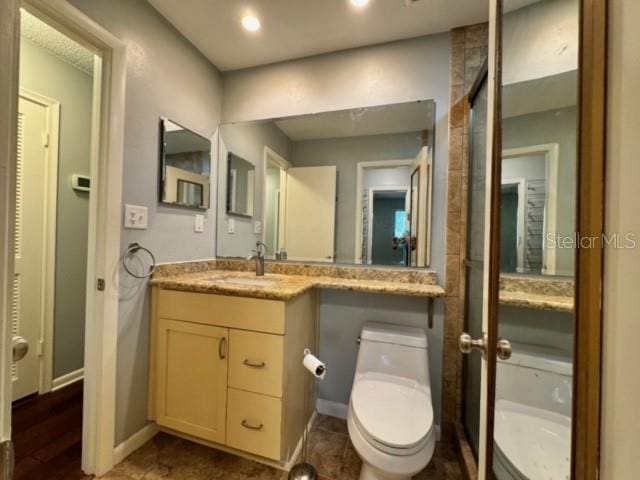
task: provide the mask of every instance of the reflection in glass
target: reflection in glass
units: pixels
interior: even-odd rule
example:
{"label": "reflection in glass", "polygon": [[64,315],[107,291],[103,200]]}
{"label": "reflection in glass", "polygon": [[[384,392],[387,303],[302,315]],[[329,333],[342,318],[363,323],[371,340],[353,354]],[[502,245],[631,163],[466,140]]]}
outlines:
{"label": "reflection in glass", "polygon": [[521,479],[550,480],[570,478],[571,446],[573,338],[574,334],[573,303],[574,247],[562,240],[573,238],[576,223],[577,121],[577,95],[579,28],[579,4],[577,0],[545,0],[524,3],[518,0],[504,0],[502,86],[502,147],[500,261],[500,307],[498,315],[498,336],[511,342],[513,353],[509,360],[497,360],[493,466],[495,477],[501,480]]}
{"label": "reflection in glass", "polygon": [[[219,200],[223,206],[218,212],[217,257],[245,257],[259,239],[266,244],[266,258],[304,261],[423,267],[429,265],[431,197],[435,103],[430,100],[419,101],[274,119],[221,125],[219,132]],[[247,188],[246,178],[254,182],[254,188]],[[411,189],[413,171],[415,189]]]}
{"label": "reflection in glass", "polygon": [[160,201],[169,204],[193,208],[209,208],[210,200],[210,178],[211,144],[209,140],[167,119],[161,119],[160,126],[161,142],[160,157],[161,161],[160,196]]}

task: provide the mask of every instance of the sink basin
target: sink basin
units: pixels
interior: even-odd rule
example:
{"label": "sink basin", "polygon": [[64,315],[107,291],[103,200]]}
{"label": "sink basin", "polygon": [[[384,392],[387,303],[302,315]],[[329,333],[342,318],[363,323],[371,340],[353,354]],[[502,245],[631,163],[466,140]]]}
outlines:
{"label": "sink basin", "polygon": [[231,285],[248,286],[265,287],[269,287],[274,286],[277,282],[273,280],[258,278],[236,277],[222,277],[214,280],[220,283]]}

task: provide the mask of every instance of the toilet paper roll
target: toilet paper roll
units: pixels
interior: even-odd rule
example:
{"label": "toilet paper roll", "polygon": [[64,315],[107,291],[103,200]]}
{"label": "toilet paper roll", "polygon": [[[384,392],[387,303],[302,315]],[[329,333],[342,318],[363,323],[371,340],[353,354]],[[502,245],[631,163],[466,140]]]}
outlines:
{"label": "toilet paper roll", "polygon": [[325,364],[316,357],[311,354],[309,350],[304,351],[303,365],[306,369],[312,373],[315,377],[321,380],[325,378],[327,368]]}

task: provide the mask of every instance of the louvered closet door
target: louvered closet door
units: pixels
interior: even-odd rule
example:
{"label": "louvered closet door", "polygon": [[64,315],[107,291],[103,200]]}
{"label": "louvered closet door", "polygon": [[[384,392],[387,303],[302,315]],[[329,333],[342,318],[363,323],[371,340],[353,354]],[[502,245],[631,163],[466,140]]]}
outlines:
{"label": "louvered closet door", "polygon": [[38,392],[39,362],[37,347],[42,317],[42,308],[45,214],[44,206],[45,192],[46,152],[44,139],[46,131],[46,107],[20,97],[19,106],[16,198],[15,249],[15,262],[12,319],[13,334],[22,336],[29,342],[30,350],[24,359],[12,366],[13,400]]}

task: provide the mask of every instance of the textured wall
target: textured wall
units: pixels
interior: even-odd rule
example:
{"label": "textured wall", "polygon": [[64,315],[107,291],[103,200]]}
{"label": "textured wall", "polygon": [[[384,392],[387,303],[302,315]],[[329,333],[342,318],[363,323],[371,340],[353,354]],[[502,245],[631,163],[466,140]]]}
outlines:
{"label": "textured wall", "polygon": [[[123,195],[123,202],[146,206],[149,210],[149,228],[145,230],[123,230],[121,248],[136,240],[153,251],[160,262],[205,258],[214,256],[215,223],[215,209],[211,208],[206,214],[204,233],[194,233],[194,211],[158,204],[158,124],[160,116],[165,116],[205,137],[212,137],[218,126],[220,117],[221,83],[218,71],[182,36],[146,2],[123,0],[71,0],[74,5],[127,44],[127,63]],[[116,443],[120,443],[144,426],[147,420],[148,351],[149,343],[149,294],[144,281],[133,279],[121,272],[120,283],[119,328],[117,370]]]}
{"label": "textured wall", "polygon": [[53,379],[84,367],[84,336],[89,193],[73,191],[71,184],[71,174],[89,175],[93,77],[54,56],[46,50],[28,40],[23,40],[21,44],[20,61],[20,86],[60,102],[60,119],[57,198],[56,255],[54,333]]}

